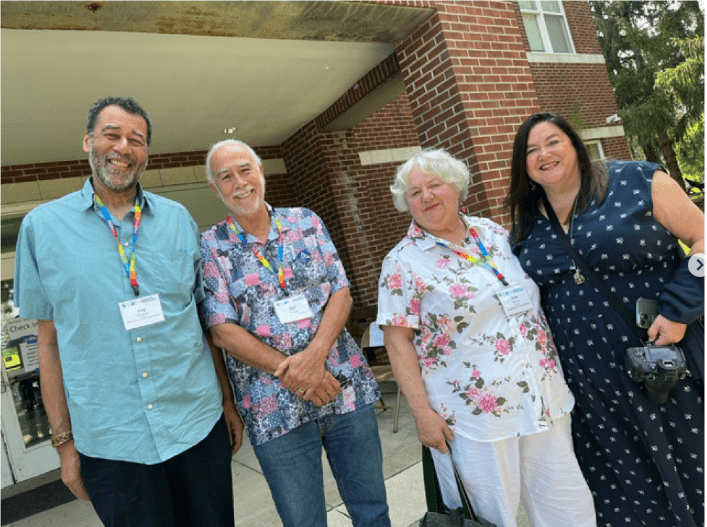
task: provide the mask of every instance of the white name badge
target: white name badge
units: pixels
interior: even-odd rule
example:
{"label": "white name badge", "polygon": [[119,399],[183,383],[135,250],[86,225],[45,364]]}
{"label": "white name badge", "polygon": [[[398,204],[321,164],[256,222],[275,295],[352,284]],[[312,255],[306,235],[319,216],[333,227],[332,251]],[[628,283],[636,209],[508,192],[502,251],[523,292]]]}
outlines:
{"label": "white name badge", "polygon": [[517,283],[513,283],[497,294],[504,310],[506,316],[510,316],[525,312],[533,307],[532,301],[522,285]]}
{"label": "white name badge", "polygon": [[301,294],[293,296],[277,301],[274,305],[275,310],[280,322],[285,323],[293,322],[312,317],[313,314],[304,295]]}
{"label": "white name badge", "polygon": [[126,331],[158,323],[165,320],[158,294],[154,294],[149,296],[138,298],[137,299],[119,303],[119,307]]}

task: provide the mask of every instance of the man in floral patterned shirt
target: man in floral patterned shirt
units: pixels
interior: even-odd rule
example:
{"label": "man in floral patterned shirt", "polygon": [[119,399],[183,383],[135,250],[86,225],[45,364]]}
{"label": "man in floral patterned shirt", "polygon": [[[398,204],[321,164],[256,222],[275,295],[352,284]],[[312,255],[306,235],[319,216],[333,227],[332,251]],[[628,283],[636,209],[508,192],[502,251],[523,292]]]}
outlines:
{"label": "man in floral patterned shirt", "polygon": [[261,161],[252,149],[240,141],[226,140],[212,146],[206,158],[207,178],[212,189],[230,211],[226,219],[201,235],[206,297],[201,312],[216,345],[227,351],[227,365],[237,404],[284,526],[311,527],[327,525],[321,459],[322,446],[326,452],[340,491],[355,526],[390,527],[382,469],[382,453],[373,402],[380,398],[380,391],[358,345],[344,328],[352,303],[347,279],[330,237],[320,218],[307,208],[272,209],[264,200],[265,183]]}

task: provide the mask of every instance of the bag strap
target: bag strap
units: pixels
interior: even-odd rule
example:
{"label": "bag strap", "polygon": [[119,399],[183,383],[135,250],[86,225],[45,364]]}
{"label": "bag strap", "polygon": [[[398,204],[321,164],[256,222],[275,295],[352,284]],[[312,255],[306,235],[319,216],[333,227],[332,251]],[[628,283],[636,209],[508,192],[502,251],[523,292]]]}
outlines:
{"label": "bag strap", "polygon": [[586,277],[590,279],[595,287],[604,297],[615,311],[619,314],[626,324],[634,333],[638,337],[641,342],[645,344],[646,337],[635,324],[630,313],[614,294],[609,289],[594,271],[578,253],[572,245],[570,239],[560,225],[556,215],[546,196],[543,194],[543,203],[554,232],[567,251],[574,262],[582,271]]}

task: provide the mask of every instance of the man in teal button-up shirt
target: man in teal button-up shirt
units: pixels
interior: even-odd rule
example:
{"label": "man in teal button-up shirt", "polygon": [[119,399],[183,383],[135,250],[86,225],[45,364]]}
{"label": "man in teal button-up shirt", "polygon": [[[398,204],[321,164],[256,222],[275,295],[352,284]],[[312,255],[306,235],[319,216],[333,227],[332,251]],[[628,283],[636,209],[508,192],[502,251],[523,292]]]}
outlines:
{"label": "man in teal button-up shirt", "polygon": [[210,347],[199,322],[196,305],[204,298],[197,225],[182,205],[142,190],[138,181],[146,165],[151,137],[150,118],[132,98],[109,98],[98,101],[90,108],[84,144],[93,172],[81,190],[32,210],[23,221],[18,240],[15,271],[16,300],[22,317],[39,319],[38,343],[42,392],[53,433],[52,442],[61,457],[63,480],[78,498],[90,499],[104,524],[130,527],[190,525],[229,526],[234,525],[230,456],[241,444],[243,426],[237,414],[220,350]]}

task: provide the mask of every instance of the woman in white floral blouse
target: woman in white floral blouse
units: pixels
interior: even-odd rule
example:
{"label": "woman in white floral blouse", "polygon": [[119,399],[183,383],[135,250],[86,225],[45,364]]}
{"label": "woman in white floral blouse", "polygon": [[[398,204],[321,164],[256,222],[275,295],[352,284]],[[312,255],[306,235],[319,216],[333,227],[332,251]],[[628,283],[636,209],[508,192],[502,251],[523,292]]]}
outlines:
{"label": "woman in white floral blouse", "polygon": [[539,306],[539,292],[511,252],[506,229],[487,219],[462,215],[458,210],[468,191],[469,173],[465,165],[442,150],[425,150],[399,167],[391,189],[397,210],[410,211],[413,220],[406,237],[385,257],[380,280],[377,323],[382,326],[394,373],[412,411],[422,444],[431,448],[444,502],[450,508],[461,506],[447,449],[447,441],[476,514],[503,527],[514,527],[521,498],[534,527],[594,527],[596,523],[592,497],[575,459],[570,432],[570,414],[575,400],[566,386],[546,320]]}

